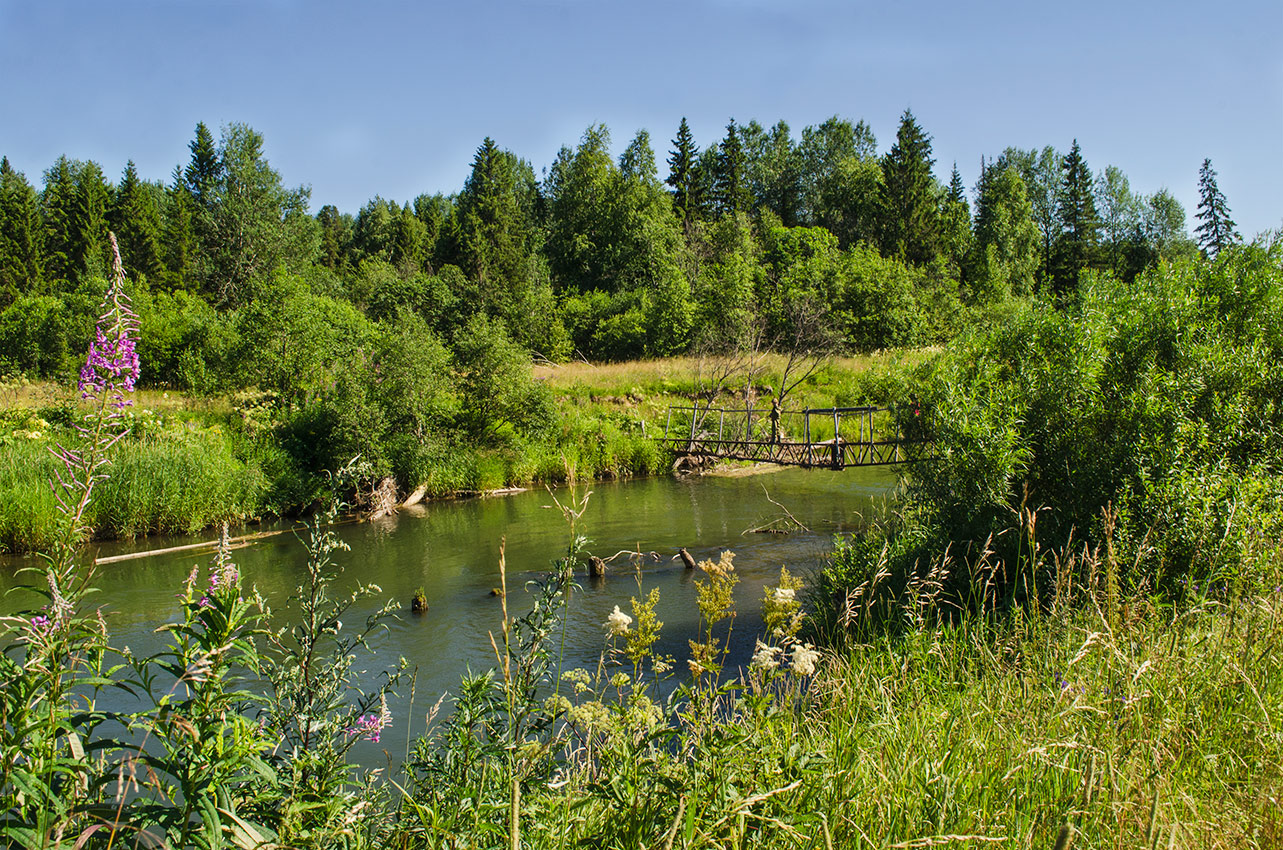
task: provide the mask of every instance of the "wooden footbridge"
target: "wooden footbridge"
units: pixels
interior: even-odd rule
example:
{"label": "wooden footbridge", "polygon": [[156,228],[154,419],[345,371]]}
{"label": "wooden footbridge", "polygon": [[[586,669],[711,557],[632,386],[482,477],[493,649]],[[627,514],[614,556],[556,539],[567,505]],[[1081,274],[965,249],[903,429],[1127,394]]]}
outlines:
{"label": "wooden footbridge", "polygon": [[871,406],[813,409],[790,411],[773,409],[692,407],[670,407],[662,441],[681,458],[740,460],[813,468],[842,469],[852,466],[875,466],[909,462],[918,458],[924,440],[907,437],[898,424],[899,418],[893,408]]}

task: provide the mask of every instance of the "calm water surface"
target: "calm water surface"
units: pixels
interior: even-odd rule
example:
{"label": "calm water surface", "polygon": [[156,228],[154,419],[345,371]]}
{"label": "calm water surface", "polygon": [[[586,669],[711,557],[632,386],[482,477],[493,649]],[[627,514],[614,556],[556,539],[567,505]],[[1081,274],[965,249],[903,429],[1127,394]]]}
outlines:
{"label": "calm water surface", "polygon": [[[578,530],[590,539],[589,552],[604,557],[639,548],[648,554],[640,566],[641,592],[660,588],[659,617],[665,625],[658,649],[684,662],[696,622],[694,575],[673,557],[683,545],[699,560],[718,557],[722,549],[734,550],[737,586],[731,664],[745,663],[760,627],[762,587],[776,582],[780,565],[805,576],[832,547],[832,534],[853,530],[883,510],[894,489],[894,473],[876,467],[839,472],[794,470],[744,477],[659,478],[580,485],[578,493],[593,490]],[[373,523],[341,525],[335,529],[351,550],[335,555],[343,570],[335,596],[359,582],[377,584],[382,591],[349,614],[349,628],[359,626],[381,601],[396,600],[404,609],[374,641],[374,653],[357,658],[357,668],[375,674],[403,657],[418,670],[413,729],[398,721],[394,738],[422,733],[423,712],[443,694],[456,692],[461,674],[489,669],[495,662],[488,635],[501,625],[500,601],[488,594],[498,583],[499,546],[505,538],[510,611],[522,614],[532,601],[524,582],[537,578],[566,548],[570,529],[546,490],[535,490],[506,496],[431,503]],[[155,652],[163,645],[155,626],[178,617],[177,595],[193,565],[208,566],[209,557],[188,552],[102,565],[94,601],[106,611],[114,645],[130,647],[136,654]],[[626,556],[619,556],[605,580],[591,580],[581,573],[569,602],[566,635],[566,666],[594,666],[603,646],[602,623],[616,604],[628,612],[629,597],[639,595],[637,565]],[[281,534],[234,551],[244,582],[255,585],[269,601],[277,625],[285,623],[291,611],[289,597],[305,575],[306,552],[294,534]],[[788,535],[743,533],[783,515],[763,490],[812,530]],[[20,561],[0,562],[0,592],[13,586]],[[420,586],[430,602],[427,615],[411,615],[408,602]],[[7,611],[39,604],[19,593],[3,597]],[[180,539],[150,540],[133,545],[135,551],[192,542]],[[399,721],[409,713],[408,693],[391,706]],[[126,544],[102,545],[100,556],[130,551]],[[565,504],[570,493],[563,487],[555,493]],[[383,742],[398,751],[405,741]]]}

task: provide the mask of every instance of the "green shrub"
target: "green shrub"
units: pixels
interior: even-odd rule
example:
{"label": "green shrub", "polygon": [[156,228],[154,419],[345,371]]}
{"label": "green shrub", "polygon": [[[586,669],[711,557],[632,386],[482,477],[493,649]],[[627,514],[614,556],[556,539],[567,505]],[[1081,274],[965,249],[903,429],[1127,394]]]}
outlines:
{"label": "green shrub", "polygon": [[[1087,282],[1077,303],[1061,310],[1043,303],[1011,314],[1008,321],[970,333],[940,359],[920,387],[922,410],[934,443],[927,459],[907,469],[909,520],[891,529],[891,573],[905,574],[928,552],[990,542],[1009,563],[1036,535],[1037,544],[1058,550],[1072,539],[1093,546],[1117,545],[1126,554],[1122,580],[1137,588],[1234,573],[1254,533],[1278,527],[1283,461],[1283,398],[1277,366],[1283,354],[1283,244],[1245,246],[1225,253],[1215,262],[1186,261],[1144,273],[1128,286],[1106,276]],[[837,566],[828,574],[836,588],[850,581]],[[871,552],[859,556],[865,573]]]}

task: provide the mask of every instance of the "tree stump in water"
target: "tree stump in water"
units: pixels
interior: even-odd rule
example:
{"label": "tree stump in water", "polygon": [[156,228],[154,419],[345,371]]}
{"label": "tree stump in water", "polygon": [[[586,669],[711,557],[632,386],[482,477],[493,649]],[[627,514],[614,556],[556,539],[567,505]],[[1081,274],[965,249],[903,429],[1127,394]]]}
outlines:
{"label": "tree stump in water", "polygon": [[684,564],[686,569],[696,569],[696,561],[687,550],[687,549],[683,547],[679,549],[679,554]]}
{"label": "tree stump in water", "polygon": [[412,598],[411,607],[412,612],[418,614],[426,613],[428,609],[428,603],[424,591],[421,589],[416,591]]}
{"label": "tree stump in water", "polygon": [[597,556],[589,556],[589,575],[594,578],[599,578],[604,576],[606,571],[606,565],[603,559]]}

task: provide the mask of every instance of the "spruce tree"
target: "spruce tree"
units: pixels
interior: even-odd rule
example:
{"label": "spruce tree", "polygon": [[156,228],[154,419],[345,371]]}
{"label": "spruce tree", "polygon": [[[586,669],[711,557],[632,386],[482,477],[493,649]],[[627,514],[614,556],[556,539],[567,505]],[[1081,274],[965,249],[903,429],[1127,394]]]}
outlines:
{"label": "spruce tree", "polygon": [[344,240],[343,218],[335,206],[327,204],[321,207],[317,215],[317,219],[320,230],[320,264],[336,272],[344,269],[346,258]]}
{"label": "spruce tree", "polygon": [[527,254],[526,245],[530,223],[518,193],[517,172],[523,164],[512,154],[500,149],[488,136],[476,151],[471,172],[458,199],[458,248],[461,265],[478,286],[476,307],[492,315],[501,315],[505,310]]}
{"label": "spruce tree", "polygon": [[159,215],[148,188],[139,181],[135,164],[131,159],[127,164],[120,184],[117,188],[109,214],[110,226],[117,235],[125,269],[132,276],[144,275],[150,278],[157,278],[162,268],[159,243],[161,226]]}
{"label": "spruce tree", "polygon": [[1227,202],[1217,185],[1216,174],[1212,167],[1211,160],[1208,158],[1203,161],[1199,175],[1199,186],[1200,200],[1197,210],[1196,216],[1201,222],[1195,230],[1200,248],[1204,256],[1213,259],[1226,247],[1242,239],[1235,229],[1235,223],[1230,217]]}
{"label": "spruce tree", "polygon": [[732,214],[747,210],[750,203],[746,175],[746,163],[738,126],[732,117],[727,126],[727,134],[718,148],[713,184],[716,209],[721,214]]}
{"label": "spruce tree", "polygon": [[107,211],[112,192],[99,165],[91,160],[83,164],[77,173],[73,221],[73,268],[79,272],[105,276],[110,268]]}
{"label": "spruce tree", "polygon": [[195,132],[195,137],[189,146],[191,158],[184,175],[187,187],[192,199],[198,207],[207,208],[212,204],[215,190],[221,174],[221,168],[219,152],[212,134],[203,122],[198,122]]}
{"label": "spruce tree", "polygon": [[194,248],[193,213],[193,202],[180,166],[176,166],[166,191],[162,219],[164,266],[163,275],[166,287],[170,292],[189,288],[188,280]]}
{"label": "spruce tree", "polygon": [[61,155],[56,162],[44,173],[44,185],[40,197],[40,209],[45,240],[45,274],[50,281],[70,280],[73,274],[74,254],[72,233],[76,188],[76,171],[80,165]]}
{"label": "spruce tree", "polygon": [[950,184],[942,203],[941,214],[941,233],[942,250],[955,272],[961,270],[972,242],[971,213],[962,179],[955,162],[952,170]]}
{"label": "spruce tree", "polygon": [[1077,290],[1081,272],[1097,265],[1101,226],[1094,202],[1094,181],[1076,139],[1062,165],[1062,181],[1057,201],[1057,218],[1059,232],[1053,252],[1053,286],[1058,294],[1066,294]]}
{"label": "spruce tree", "polygon": [[36,193],[23,174],[13,169],[6,157],[0,160],[0,311],[6,307],[20,295],[38,293],[42,287],[41,226]]}
{"label": "spruce tree", "polygon": [[883,160],[882,211],[882,252],[886,255],[914,265],[923,265],[933,260],[939,251],[940,225],[933,177],[930,138],[917,123],[911,111],[906,108],[898,130],[896,142]]}
{"label": "spruce tree", "polygon": [[699,195],[699,148],[690,132],[690,127],[684,116],[677,128],[677,137],[672,140],[672,150],[668,157],[668,177],[665,182],[672,187],[672,208],[681,222],[688,225],[699,218],[699,207],[702,199]]}

